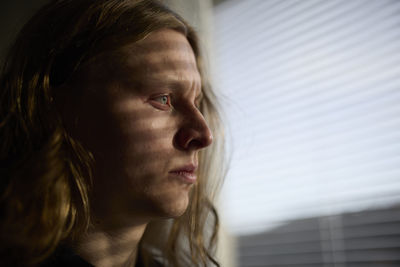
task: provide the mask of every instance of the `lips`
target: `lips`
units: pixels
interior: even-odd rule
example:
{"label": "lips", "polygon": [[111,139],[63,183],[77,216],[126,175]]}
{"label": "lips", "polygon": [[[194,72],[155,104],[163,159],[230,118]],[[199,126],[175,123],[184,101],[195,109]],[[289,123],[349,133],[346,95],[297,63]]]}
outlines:
{"label": "lips", "polygon": [[197,166],[196,166],[192,164],[188,164],[190,165],[186,165],[173,170],[168,173],[171,175],[179,179],[185,183],[192,184],[196,182],[197,177],[196,172]]}

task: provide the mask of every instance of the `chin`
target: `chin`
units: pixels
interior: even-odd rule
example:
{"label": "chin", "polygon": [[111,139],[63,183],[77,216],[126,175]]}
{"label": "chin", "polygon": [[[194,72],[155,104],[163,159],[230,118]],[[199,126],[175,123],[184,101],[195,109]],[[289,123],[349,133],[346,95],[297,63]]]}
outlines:
{"label": "chin", "polygon": [[158,199],[157,202],[159,203],[154,203],[156,206],[156,214],[154,214],[158,217],[165,218],[175,218],[179,217],[183,215],[187,209],[189,204],[189,194],[186,192],[180,192],[179,194],[175,194],[172,196],[166,198]]}
{"label": "chin", "polygon": [[163,207],[163,212],[164,210],[165,216],[163,217],[170,218],[176,218],[181,216],[184,214],[188,207],[188,203],[189,203],[188,197],[184,198],[186,199],[181,199],[181,200],[170,203],[165,207]]}

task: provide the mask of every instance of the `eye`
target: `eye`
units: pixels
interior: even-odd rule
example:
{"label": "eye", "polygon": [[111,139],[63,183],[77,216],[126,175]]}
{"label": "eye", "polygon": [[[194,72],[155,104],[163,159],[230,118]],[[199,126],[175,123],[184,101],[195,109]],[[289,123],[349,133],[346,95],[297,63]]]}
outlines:
{"label": "eye", "polygon": [[169,103],[169,96],[165,95],[161,96],[160,96],[155,99],[159,100],[159,102],[165,105],[168,105]]}
{"label": "eye", "polygon": [[170,95],[157,95],[159,96],[152,97],[149,102],[155,107],[162,110],[168,110],[172,107],[171,103],[171,99]]}

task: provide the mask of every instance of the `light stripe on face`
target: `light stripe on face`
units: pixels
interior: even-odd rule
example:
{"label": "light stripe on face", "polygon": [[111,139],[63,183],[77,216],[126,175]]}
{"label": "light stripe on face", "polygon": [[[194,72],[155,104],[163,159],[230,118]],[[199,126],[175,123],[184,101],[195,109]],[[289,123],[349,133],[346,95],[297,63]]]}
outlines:
{"label": "light stripe on face", "polygon": [[[160,217],[173,217],[182,214],[188,205],[190,186],[177,169],[195,169],[198,163],[198,151],[212,143],[212,134],[198,107],[201,96],[201,79],[193,51],[185,36],[179,32],[164,29],[150,34],[147,38],[124,46],[104,55],[103,61],[99,59],[91,72],[90,82],[83,87],[86,93],[83,100],[82,113],[87,114],[81,120],[79,131],[86,146],[90,148],[96,158],[96,169],[94,183],[94,193],[98,202],[93,205],[101,211],[103,219],[112,220],[113,214],[118,214],[123,218],[136,218],[141,215]],[[168,97],[172,108],[164,108],[163,103],[157,100],[160,95]],[[114,178],[110,184],[110,177]],[[195,177],[193,172],[190,177]]]}
{"label": "light stripe on face", "polygon": [[[122,48],[122,54],[128,54],[133,56],[120,59],[123,66],[119,67],[120,73],[117,74],[119,81],[127,85],[132,86],[139,90],[143,89],[156,88],[184,89],[192,91],[194,88],[196,97],[201,93],[201,81],[193,51],[185,37],[181,34],[170,30],[163,30],[167,33],[152,36],[151,40],[145,39],[133,44],[126,46]],[[167,35],[168,32],[174,32],[177,37],[176,40],[171,41]]]}

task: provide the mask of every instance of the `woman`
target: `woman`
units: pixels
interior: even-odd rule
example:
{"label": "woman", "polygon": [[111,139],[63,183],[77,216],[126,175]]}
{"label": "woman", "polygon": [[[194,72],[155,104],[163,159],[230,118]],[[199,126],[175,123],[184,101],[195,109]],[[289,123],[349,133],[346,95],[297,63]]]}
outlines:
{"label": "woman", "polygon": [[59,0],[46,5],[22,29],[6,60],[1,76],[0,99],[1,241],[1,266],[79,266],[206,266],[219,265],[214,257],[218,219],[212,200],[222,168],[217,156],[223,151],[222,132],[218,127],[219,119],[216,98],[204,75],[196,34],[184,20],[157,1],[143,0]]}

